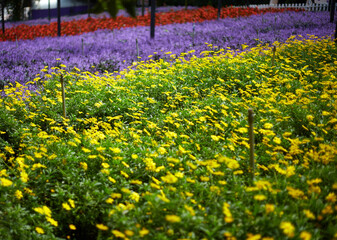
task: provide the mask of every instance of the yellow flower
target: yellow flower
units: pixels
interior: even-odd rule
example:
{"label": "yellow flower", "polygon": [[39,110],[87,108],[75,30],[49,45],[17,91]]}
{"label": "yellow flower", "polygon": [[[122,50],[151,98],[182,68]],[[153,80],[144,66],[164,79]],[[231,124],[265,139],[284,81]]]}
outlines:
{"label": "yellow flower", "polygon": [[20,174],[20,178],[22,181],[23,182],[27,182],[29,178],[28,179],[28,175],[25,171],[21,171]]}
{"label": "yellow flower", "polygon": [[132,154],[131,157],[133,159],[137,159],[138,157],[138,155],[136,154]]}
{"label": "yellow flower", "polygon": [[112,147],[108,148],[114,153],[117,154],[121,152],[121,149],[117,148],[110,148]]}
{"label": "yellow flower", "polygon": [[307,115],[306,118],[308,121],[312,121],[314,118],[315,117],[311,115]]}
{"label": "yellow flower", "polygon": [[166,215],[165,217],[166,221],[173,223],[176,223],[181,221],[181,218],[179,216],[175,215]]}
{"label": "yellow flower", "polygon": [[88,167],[87,163],[83,162],[80,162],[80,167],[84,169],[85,171],[89,168]]}
{"label": "yellow flower", "polygon": [[44,207],[39,207],[32,209],[35,211],[43,215],[45,215],[49,217],[51,217],[51,210],[46,206],[42,206]]}
{"label": "yellow flower", "polygon": [[274,211],[275,209],[275,205],[271,204],[266,204],[265,207],[266,214],[268,214]]}
{"label": "yellow flower", "polygon": [[145,229],[147,228],[142,228],[139,232],[140,236],[142,237],[148,234],[149,234],[149,230]]}
{"label": "yellow flower", "polygon": [[122,194],[118,193],[112,193],[110,196],[113,198],[117,198],[118,199],[122,197]]}
{"label": "yellow flower", "polygon": [[290,238],[294,237],[294,234],[295,228],[292,223],[288,221],[283,221],[285,222],[281,222],[280,227],[280,228],[286,236],[290,237]]}
{"label": "yellow flower", "polygon": [[45,233],[43,229],[40,227],[36,227],[35,229],[37,233],[42,234],[44,234]]}
{"label": "yellow flower", "polygon": [[329,205],[328,205],[322,210],[322,214],[324,215],[328,214],[332,214],[333,212],[333,208]]}
{"label": "yellow flower", "polygon": [[90,153],[92,151],[84,147],[82,147],[82,151],[86,153]]}
{"label": "yellow flower", "polygon": [[58,226],[58,222],[52,218],[47,216],[46,219],[47,221],[51,223],[51,225],[52,225],[56,227]]}
{"label": "yellow flower", "polygon": [[102,167],[106,169],[110,167],[111,166],[107,163],[103,162],[101,165]]}
{"label": "yellow flower", "polygon": [[68,203],[62,203],[62,206],[65,210],[70,211],[71,209],[71,208]]}
{"label": "yellow flower", "polygon": [[311,233],[306,231],[302,231],[300,234],[300,238],[303,240],[310,240],[312,236],[312,234]]}
{"label": "yellow flower", "polygon": [[223,180],[219,180],[218,183],[222,185],[226,185],[227,183],[227,182]]}
{"label": "yellow flower", "polygon": [[70,230],[76,230],[76,226],[72,224],[70,224],[69,227]]}
{"label": "yellow flower", "polygon": [[159,147],[157,151],[158,153],[162,155],[168,152],[167,151],[164,147]]}
{"label": "yellow flower", "polygon": [[125,234],[117,230],[112,230],[112,233],[116,236],[114,237],[121,238],[125,238],[126,237]]}
{"label": "yellow flower", "polygon": [[121,175],[122,175],[126,178],[129,178],[129,176],[126,172],[122,171],[120,171]]}
{"label": "yellow flower", "polygon": [[142,184],[142,181],[138,180],[131,180],[130,182],[131,184],[140,185]]}
{"label": "yellow flower", "polygon": [[265,123],[264,126],[265,129],[271,129],[273,126],[273,124],[269,123]]}
{"label": "yellow flower", "polygon": [[139,194],[135,192],[132,192],[129,197],[131,199],[135,201],[136,202],[138,202],[140,198]]}
{"label": "yellow flower", "polygon": [[169,172],[166,176],[162,176],[161,179],[163,181],[167,183],[174,183],[178,181],[178,178],[172,174],[170,173]]}
{"label": "yellow flower", "polygon": [[134,234],[134,232],[130,230],[125,230],[125,234],[128,236],[133,236]]}
{"label": "yellow flower", "polygon": [[219,139],[221,138],[215,135],[211,135],[212,140],[217,141],[221,140]]}
{"label": "yellow flower", "polygon": [[255,195],[254,198],[254,199],[258,201],[262,201],[268,198],[266,196],[262,194],[257,194],[259,195]]}
{"label": "yellow flower", "polygon": [[177,134],[175,132],[168,131],[164,134],[170,139],[175,138],[177,138]]}
{"label": "yellow flower", "polygon": [[287,186],[288,194],[295,199],[305,199],[306,197],[303,191]]}
{"label": "yellow flower", "polygon": [[201,176],[200,179],[202,182],[207,182],[211,179],[209,177]]}
{"label": "yellow flower", "polygon": [[5,146],[4,149],[11,154],[15,154],[14,150],[11,148],[13,147]]}
{"label": "yellow flower", "polygon": [[108,230],[108,227],[103,224],[96,224],[96,227],[100,230],[104,231]]}
{"label": "yellow flower", "polygon": [[115,183],[116,183],[116,180],[109,176],[108,178],[110,182]]}
{"label": "yellow flower", "polygon": [[306,209],[304,210],[303,211],[307,218],[311,219],[315,219],[316,218],[314,214],[309,210]]}
{"label": "yellow flower", "polygon": [[328,196],[327,195],[325,199],[329,202],[332,202],[333,203],[337,201],[337,195],[336,197],[335,193],[331,192],[333,193],[329,193]]}
{"label": "yellow flower", "polygon": [[337,183],[334,183],[332,187],[332,189],[337,190]]}
{"label": "yellow flower", "polygon": [[224,220],[226,223],[230,223],[234,221],[234,220],[230,211],[229,206],[231,206],[227,203],[224,203],[223,206],[223,213],[225,216]]}
{"label": "yellow flower", "polygon": [[281,139],[277,137],[274,137],[273,141],[277,144],[281,144]]}
{"label": "yellow flower", "polygon": [[1,185],[5,187],[11,186],[13,182],[11,180],[4,178],[0,178]]}
{"label": "yellow flower", "polygon": [[247,133],[248,131],[249,130],[245,127],[242,127],[237,130],[237,131],[241,133]]}
{"label": "yellow flower", "polygon": [[191,216],[195,216],[195,212],[193,208],[194,207],[189,206],[185,204],[184,207],[191,215]]}
{"label": "yellow flower", "polygon": [[75,208],[75,204],[74,200],[70,199],[68,201],[71,207],[74,208]]}
{"label": "yellow flower", "polygon": [[17,199],[21,199],[23,196],[22,192],[20,190],[16,190],[15,194],[14,194]]}
{"label": "yellow flower", "polygon": [[[4,177],[8,176],[6,172],[8,171],[5,169],[4,169],[0,171],[0,178],[2,176],[6,176]],[[1,153],[0,156],[1,158]]]}
{"label": "yellow flower", "polygon": [[246,240],[260,240],[261,239],[261,235],[259,234],[256,235],[248,233],[247,236]]}

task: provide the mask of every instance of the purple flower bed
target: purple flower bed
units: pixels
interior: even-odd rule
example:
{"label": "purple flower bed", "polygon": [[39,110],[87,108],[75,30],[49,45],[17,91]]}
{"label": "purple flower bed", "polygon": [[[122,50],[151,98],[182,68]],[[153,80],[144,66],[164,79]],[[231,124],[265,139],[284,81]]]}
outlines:
{"label": "purple flower bed", "polygon": [[259,41],[263,43],[271,43],[275,41],[283,42],[293,35],[301,35],[305,37],[309,34],[321,37],[327,36],[332,37],[336,25],[329,23],[329,14],[325,12],[286,12],[284,13],[269,13],[261,15],[233,19],[229,18],[199,23],[174,24],[156,27],[156,36],[154,42],[150,38],[149,27],[128,28],[112,31],[103,30],[76,36],[71,36],[56,38],[43,38],[32,40],[24,40],[16,42],[0,42],[0,81],[25,83],[34,78],[46,64],[50,67],[58,65],[56,58],[61,58],[61,62],[69,68],[76,67],[82,70],[102,72],[106,70],[110,72],[124,69],[137,59],[136,39],[138,39],[139,55],[145,60],[156,51],[158,59],[169,56],[164,53],[169,52],[176,55],[194,49],[197,57],[202,51],[209,50],[205,42],[224,48],[240,49],[242,44],[246,44],[251,47],[257,45]]}

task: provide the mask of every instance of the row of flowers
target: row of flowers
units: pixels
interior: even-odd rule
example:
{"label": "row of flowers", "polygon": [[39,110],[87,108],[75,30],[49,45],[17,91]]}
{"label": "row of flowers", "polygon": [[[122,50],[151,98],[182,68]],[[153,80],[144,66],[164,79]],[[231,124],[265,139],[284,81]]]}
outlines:
{"label": "row of flowers", "polygon": [[[211,57],[185,59],[183,54],[171,63],[160,60],[139,64],[136,69],[114,77],[110,72],[100,76],[75,69],[69,73],[61,63],[45,81],[36,80],[30,83],[39,86],[38,91],[31,91],[19,83],[5,87],[5,96],[1,98],[0,125],[0,239],[188,239],[192,240],[209,239],[286,240],[337,239],[337,171],[336,167],[337,103],[336,74],[337,50],[332,39],[289,40],[286,44],[275,43],[276,53],[269,47],[257,47],[243,53],[203,52]],[[247,111],[250,107],[254,110],[254,124],[256,163],[254,182],[250,177]],[[66,118],[63,119],[61,78],[65,83]]]}
{"label": "row of flowers", "polygon": [[[57,22],[57,17],[51,17],[50,19],[48,18],[43,18],[26,20],[22,21],[10,22],[5,22],[5,26],[7,28],[5,29],[14,27],[23,24],[30,25],[42,25],[49,24],[52,22]],[[86,19],[90,16],[92,18],[98,18],[109,17],[109,15],[106,11],[102,13],[97,13],[93,14],[93,13],[88,14],[88,13],[65,16],[61,17],[62,22],[66,22],[74,20]],[[196,9],[199,7],[191,6],[163,6],[159,7],[156,7],[156,13],[160,13],[178,11],[185,9],[186,10]],[[130,16],[125,9],[120,9],[117,14],[117,16]],[[136,15],[138,16],[143,15],[142,10],[143,9],[139,7],[137,8],[136,9]],[[144,10],[144,14],[149,14],[149,7],[145,7]]]}
{"label": "row of flowers", "polygon": [[[64,36],[76,35],[88,32],[92,32],[101,29],[118,29],[127,27],[146,26],[150,26],[150,14],[142,16],[138,16],[134,18],[123,16],[119,16],[115,19],[103,17],[104,18],[89,18],[69,21],[67,22],[62,22],[61,27],[61,34]],[[210,6],[196,9],[156,13],[156,25],[164,25],[176,23],[196,22],[200,22],[217,18],[217,9]],[[57,22],[53,22],[49,24],[31,26],[23,24],[7,29],[5,33],[0,35],[0,41],[12,41],[24,39],[33,39],[39,37],[44,37],[49,36],[53,37],[57,36]],[[266,9],[250,8],[222,8],[221,13],[221,18],[225,18],[229,17],[234,18],[259,14],[270,12],[300,11],[302,10],[289,8],[285,9],[280,9],[270,8]]]}
{"label": "row of flowers", "polygon": [[16,81],[23,84],[37,77],[43,78],[44,74],[40,74],[40,70],[46,66],[55,67],[59,64],[57,58],[61,58],[62,62],[70,68],[76,67],[82,71],[98,72],[102,73],[120,71],[138,61],[145,61],[151,58],[170,60],[184,52],[194,51],[184,56],[188,58],[194,55],[199,56],[201,52],[213,49],[240,50],[247,47],[270,44],[276,41],[284,42],[290,37],[296,35],[315,35],[319,37],[332,36],[335,27],[333,23],[329,23],[329,16],[324,12],[285,12],[281,13],[269,13],[240,18],[228,18],[197,23],[172,24],[156,27],[156,40],[150,40],[148,27],[126,28],[112,31],[108,30],[103,30],[75,36],[65,36],[57,38],[41,38],[30,40],[14,42],[10,41],[0,42],[0,68],[1,74],[0,81],[7,83]]}

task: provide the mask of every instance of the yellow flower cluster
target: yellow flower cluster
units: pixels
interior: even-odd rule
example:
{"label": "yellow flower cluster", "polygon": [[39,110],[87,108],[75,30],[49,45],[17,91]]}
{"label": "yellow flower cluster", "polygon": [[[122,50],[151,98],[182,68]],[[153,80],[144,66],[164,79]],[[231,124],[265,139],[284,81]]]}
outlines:
{"label": "yellow flower cluster", "polygon": [[[306,39],[277,45],[277,62],[271,66],[272,47],[259,46],[243,53],[227,50],[209,57],[185,59],[184,53],[172,62],[158,61],[141,62],[119,74],[107,73],[101,76],[86,72],[81,73],[57,70],[36,93],[17,83],[4,88],[3,112],[24,126],[12,136],[16,142],[6,142],[1,150],[0,191],[15,205],[23,204],[41,219],[35,234],[45,234],[50,226],[73,232],[85,227],[64,220],[64,215],[85,222],[85,211],[98,213],[90,219],[100,220],[92,226],[103,236],[126,239],[153,238],[155,233],[166,239],[176,234],[183,239],[200,239],[207,234],[217,239],[272,239],[268,232],[276,227],[281,234],[275,238],[294,238],[309,239],[320,231],[319,226],[336,222],[337,182],[333,177],[336,173],[337,143],[335,138],[337,131],[337,61],[326,54],[336,47],[330,39]],[[247,113],[248,108],[253,108],[255,115],[254,129],[256,166],[254,183],[248,184],[249,143]],[[69,116],[63,119],[61,112],[60,74],[66,79],[66,96]],[[241,228],[262,231],[251,233],[243,232]],[[295,223],[291,218],[296,214],[302,220]],[[0,134],[12,134],[9,130],[1,129]],[[320,206],[311,206],[319,198]],[[305,60],[300,59],[304,53],[308,55]],[[209,225],[215,229],[206,229]]]}

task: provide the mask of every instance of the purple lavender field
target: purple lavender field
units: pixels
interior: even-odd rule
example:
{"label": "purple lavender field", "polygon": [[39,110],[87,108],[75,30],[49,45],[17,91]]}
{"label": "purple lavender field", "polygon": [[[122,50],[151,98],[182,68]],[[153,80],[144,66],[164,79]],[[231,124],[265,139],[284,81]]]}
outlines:
{"label": "purple lavender field", "polygon": [[[209,50],[208,44],[222,48],[241,49],[242,43],[252,47],[260,43],[265,44],[271,44],[275,41],[284,42],[292,35],[301,35],[305,38],[309,35],[315,35],[319,37],[331,37],[334,33],[335,25],[329,22],[329,12],[285,12],[283,13],[270,13],[255,16],[236,18],[229,18],[198,23],[175,24],[156,27],[156,35],[154,40],[150,39],[150,27],[127,28],[113,31],[109,30],[98,31],[77,36],[68,36],[57,38],[41,38],[33,40],[23,40],[15,42],[0,42],[0,81],[25,83],[36,77],[45,66],[53,67],[62,62],[70,69],[76,67],[83,71],[99,72],[110,71],[108,72],[119,71],[128,67],[137,59],[137,51],[142,60],[149,60],[148,56],[156,52],[157,58],[167,58],[166,52],[179,55],[180,53],[195,50],[194,55],[199,56],[202,51]],[[138,42],[138,52],[136,44],[136,38]],[[56,61],[58,57],[62,61]]]}

